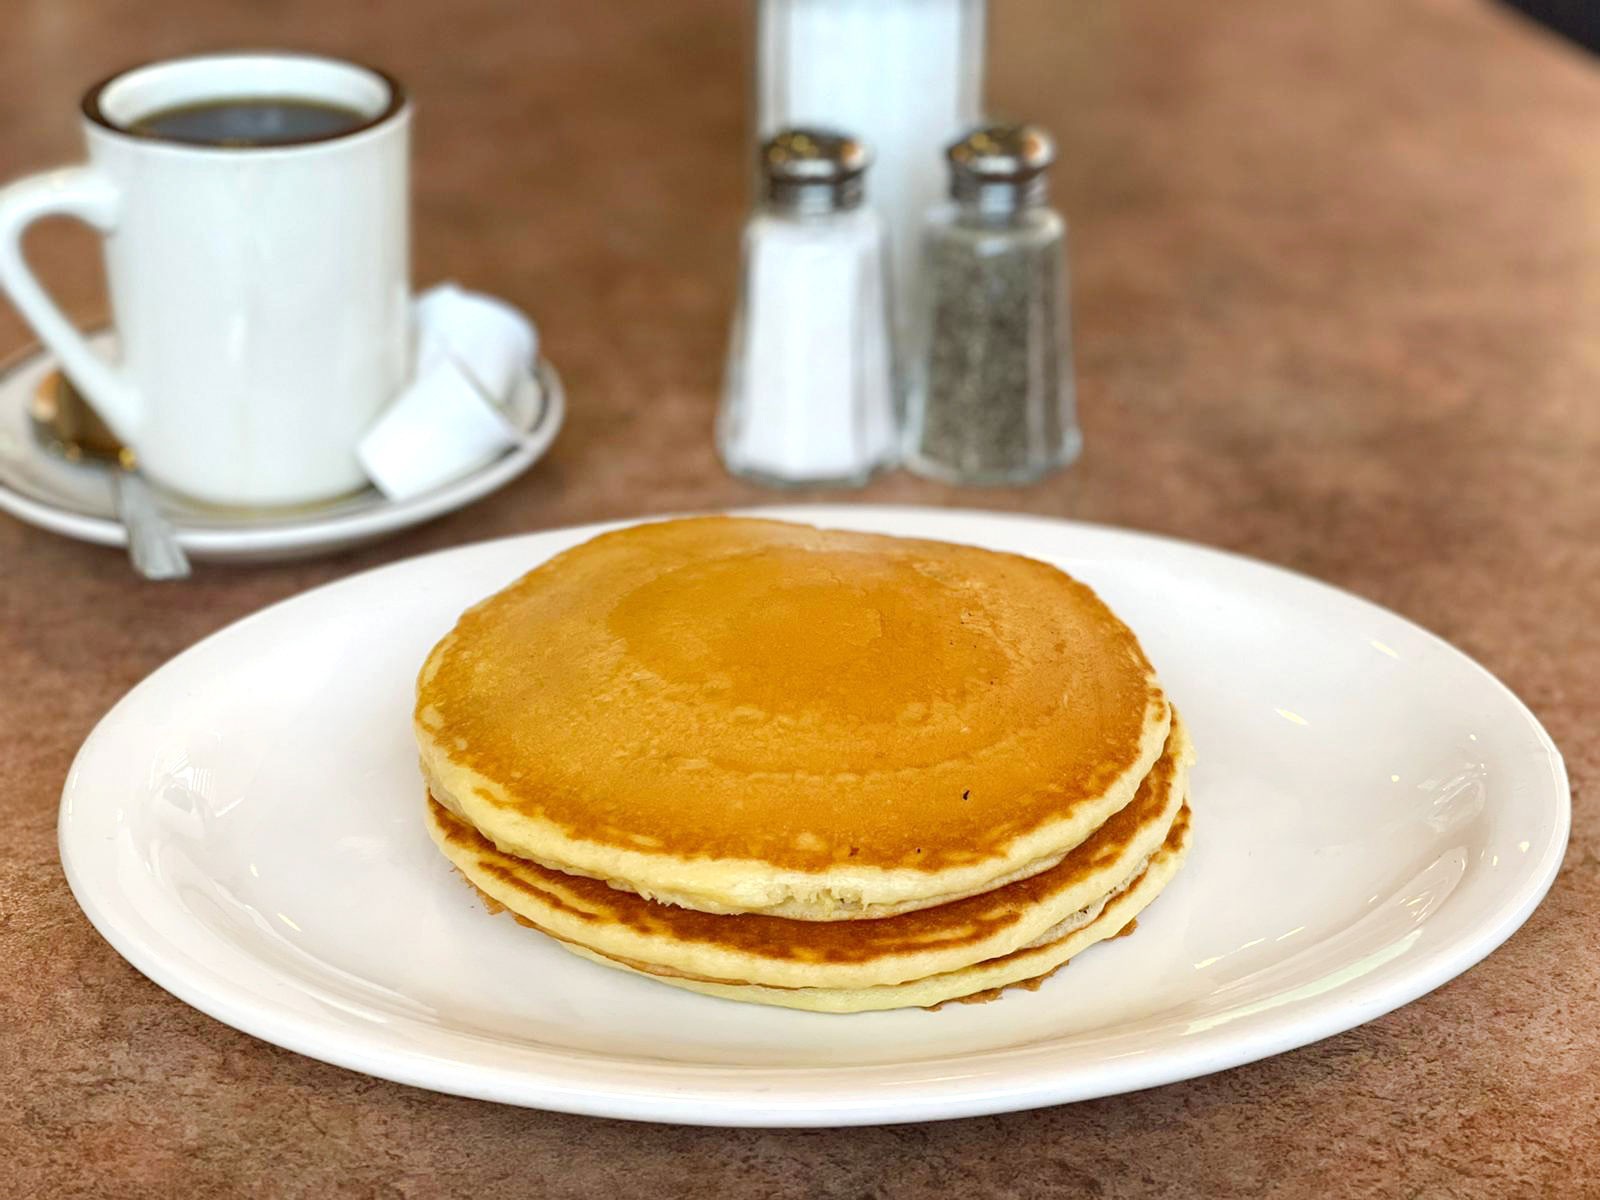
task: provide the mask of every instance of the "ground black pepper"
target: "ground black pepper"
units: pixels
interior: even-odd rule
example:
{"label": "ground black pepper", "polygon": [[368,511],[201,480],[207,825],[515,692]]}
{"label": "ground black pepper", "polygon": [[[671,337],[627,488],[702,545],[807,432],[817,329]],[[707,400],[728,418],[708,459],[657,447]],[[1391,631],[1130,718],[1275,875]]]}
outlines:
{"label": "ground black pepper", "polygon": [[[1064,221],[1043,203],[1042,167],[1049,162],[1048,140],[1029,126],[976,131],[950,150],[955,173],[954,202],[930,215],[924,232],[922,291],[915,352],[909,378],[905,448],[907,465],[919,473],[955,482],[1016,483],[1031,481],[1072,460],[1079,450],[1070,348]],[[1011,172],[991,178],[979,173],[987,167]]]}

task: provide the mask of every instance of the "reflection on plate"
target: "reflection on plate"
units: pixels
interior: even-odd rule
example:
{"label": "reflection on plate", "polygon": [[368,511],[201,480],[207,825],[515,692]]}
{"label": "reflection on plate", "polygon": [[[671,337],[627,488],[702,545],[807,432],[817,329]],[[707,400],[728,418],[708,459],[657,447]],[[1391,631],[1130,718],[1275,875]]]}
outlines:
{"label": "reflection on plate", "polygon": [[489,920],[433,848],[424,829],[409,712],[416,666],[461,609],[596,529],[561,531],[461,548],[356,576],[278,605],[197,645],[135,688],[90,736],[71,771],[61,811],[61,853],[75,894],[97,927],[137,967],[184,1000],[263,1039],[358,1070],[441,1090],[568,1111],[685,1122],[790,1125],[909,1121],[1015,1109],[1126,1091],[1229,1067],[1339,1032],[1417,997],[1474,964],[1520,926],[1554,878],[1567,838],[1570,797],[1560,756],[1535,719],[1505,688],[1463,655],[1397,616],[1299,575],[1182,543],[1090,526],[980,513],[854,507],[774,510],[766,515],[980,544],[1046,558],[1093,584],[1138,633],[1202,748],[1193,781],[1197,835],[1190,862],[1131,937],[1088,952],[1034,993],[1012,992],[993,1004],[836,1017],[740,1005],[673,990],[578,960],[507,920]]}
{"label": "reflection on plate", "polygon": [[[175,527],[179,541],[193,559],[216,561],[272,561],[330,553],[373,541],[464,506],[505,485],[531,467],[547,450],[564,420],[566,397],[554,367],[541,359],[532,375],[519,382],[507,404],[514,422],[529,435],[524,442],[463,477],[423,495],[404,501],[391,501],[371,487],[324,503],[269,510],[229,509],[207,506],[163,491],[163,509]],[[109,481],[102,467],[69,463],[40,447],[30,425],[29,408],[40,385],[55,369],[54,358],[39,348],[18,357],[0,373],[0,509],[35,526],[84,541],[111,546],[125,545],[125,532],[117,520]],[[114,338],[103,332],[90,338],[90,346],[109,354]]]}

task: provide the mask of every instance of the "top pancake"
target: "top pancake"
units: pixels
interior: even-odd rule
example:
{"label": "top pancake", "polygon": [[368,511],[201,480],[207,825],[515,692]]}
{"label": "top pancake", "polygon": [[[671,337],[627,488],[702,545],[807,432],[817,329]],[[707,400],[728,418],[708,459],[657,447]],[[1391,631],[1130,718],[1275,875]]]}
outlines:
{"label": "top pancake", "polygon": [[807,919],[877,916],[943,902],[1048,868],[1130,800],[1167,739],[1171,710],[1134,636],[1083,584],[1034,559],[959,546],[734,517],[643,524],[601,536],[556,557],[466,613],[429,656],[419,679],[415,726],[425,775],[434,796],[510,854],[706,912],[760,912]]}

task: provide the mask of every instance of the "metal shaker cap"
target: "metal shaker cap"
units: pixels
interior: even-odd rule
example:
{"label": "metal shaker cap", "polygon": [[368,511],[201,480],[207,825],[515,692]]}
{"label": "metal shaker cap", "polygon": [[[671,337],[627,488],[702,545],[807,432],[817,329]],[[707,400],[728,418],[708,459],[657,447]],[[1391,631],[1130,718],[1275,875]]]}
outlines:
{"label": "metal shaker cap", "polygon": [[834,131],[804,128],[785,129],[762,145],[760,159],[767,197],[774,206],[787,212],[822,213],[857,207],[863,198],[863,176],[872,156],[863,143],[847,135]]}
{"label": "metal shaker cap", "polygon": [[1046,130],[1033,124],[994,124],[973,129],[946,150],[951,169],[951,194],[957,201],[975,203],[986,209],[1006,211],[1044,202],[1046,169],[1055,161],[1055,144]]}

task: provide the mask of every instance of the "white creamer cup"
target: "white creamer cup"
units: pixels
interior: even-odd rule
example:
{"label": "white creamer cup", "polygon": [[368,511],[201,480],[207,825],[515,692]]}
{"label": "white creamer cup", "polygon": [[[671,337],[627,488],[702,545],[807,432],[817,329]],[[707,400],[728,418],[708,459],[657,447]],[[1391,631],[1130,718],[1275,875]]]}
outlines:
{"label": "white creamer cup", "polygon": [[441,357],[408,387],[358,445],[357,453],[364,470],[377,488],[393,501],[417,496],[458,478],[519,442],[523,435],[499,405],[492,403],[455,360]]}
{"label": "white creamer cup", "polygon": [[418,330],[418,372],[425,372],[441,357],[453,358],[488,395],[502,400],[510,394],[518,378],[530,371],[537,352],[537,334],[530,322],[514,307],[493,297],[465,291],[452,282],[434,287],[418,298],[415,308]]}
{"label": "white creamer cup", "polygon": [[456,479],[523,440],[524,434],[506,414],[507,401],[533,368],[538,336],[530,322],[511,305],[446,283],[424,293],[414,304],[416,327],[416,375],[363,438],[356,451],[363,468],[376,487],[392,500],[406,500]]}

